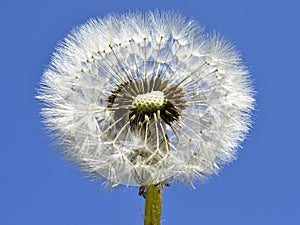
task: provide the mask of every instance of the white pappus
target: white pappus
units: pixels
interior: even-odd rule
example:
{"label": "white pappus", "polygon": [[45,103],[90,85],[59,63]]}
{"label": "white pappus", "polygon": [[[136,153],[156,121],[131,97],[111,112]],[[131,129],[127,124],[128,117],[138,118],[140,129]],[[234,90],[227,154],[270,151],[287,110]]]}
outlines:
{"label": "white pappus", "polygon": [[91,19],[85,24],[74,29],[60,44],[54,53],[50,64],[44,73],[40,84],[38,97],[43,103],[41,114],[45,124],[68,159],[76,161],[84,171],[90,172],[94,176],[101,178],[108,184],[113,186],[118,184],[138,186],[177,181],[192,184],[196,180],[202,180],[212,174],[217,173],[221,165],[232,161],[236,155],[236,151],[251,125],[251,113],[254,104],[253,89],[248,72],[242,64],[240,56],[231,45],[218,35],[208,35],[194,20],[189,20],[177,13],[155,11],[151,12],[137,12],[120,15],[113,14],[103,18]]}

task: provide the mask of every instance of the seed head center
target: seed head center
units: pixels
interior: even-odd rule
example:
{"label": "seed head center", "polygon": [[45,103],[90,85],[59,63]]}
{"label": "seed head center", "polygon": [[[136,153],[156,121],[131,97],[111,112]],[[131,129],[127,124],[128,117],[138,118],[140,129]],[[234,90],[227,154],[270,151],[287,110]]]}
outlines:
{"label": "seed head center", "polygon": [[165,101],[166,101],[164,97],[164,93],[160,91],[154,91],[144,94],[140,94],[136,96],[133,100],[132,104],[134,108],[136,108],[139,113],[143,113],[147,114],[148,113],[152,113],[158,110],[159,110],[163,109]]}

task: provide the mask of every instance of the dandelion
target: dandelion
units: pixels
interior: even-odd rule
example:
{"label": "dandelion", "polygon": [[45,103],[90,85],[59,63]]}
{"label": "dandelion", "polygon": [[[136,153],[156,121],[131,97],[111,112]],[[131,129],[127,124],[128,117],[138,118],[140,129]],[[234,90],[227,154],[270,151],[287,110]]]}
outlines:
{"label": "dandelion", "polygon": [[152,187],[154,191],[161,192],[162,183],[181,182],[192,185],[197,180],[203,181],[207,177],[218,172],[221,166],[235,159],[237,148],[245,137],[250,125],[250,114],[254,104],[253,92],[248,72],[242,64],[240,56],[231,45],[218,35],[207,35],[197,23],[173,12],[163,12],[155,11],[146,13],[129,13],[122,15],[110,15],[102,19],[91,19],[85,24],[74,29],[63,41],[55,51],[50,65],[43,75],[38,97],[45,103],[42,109],[43,120],[67,158],[77,162],[83,170],[98,178],[102,178],[106,184],[113,187],[121,184],[132,186],[148,187],[147,199]]}

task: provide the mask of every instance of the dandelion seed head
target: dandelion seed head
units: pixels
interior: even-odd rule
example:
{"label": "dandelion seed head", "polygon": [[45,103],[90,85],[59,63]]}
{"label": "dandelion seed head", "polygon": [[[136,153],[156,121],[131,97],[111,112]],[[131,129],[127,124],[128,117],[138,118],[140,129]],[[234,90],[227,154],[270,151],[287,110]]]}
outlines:
{"label": "dandelion seed head", "polygon": [[197,23],[173,12],[154,11],[146,13],[137,12],[120,15],[110,15],[104,18],[92,19],[85,24],[74,29],[61,43],[53,55],[51,63],[43,75],[38,96],[44,103],[42,110],[44,121],[67,158],[77,162],[82,169],[114,186],[121,184],[137,186],[155,184],[166,181],[171,182],[177,181],[191,184],[196,180],[203,180],[210,175],[217,173],[221,166],[235,159],[237,150],[244,138],[251,124],[251,112],[254,103],[253,90],[248,72],[242,64],[240,56],[231,45],[218,35],[207,35]]}

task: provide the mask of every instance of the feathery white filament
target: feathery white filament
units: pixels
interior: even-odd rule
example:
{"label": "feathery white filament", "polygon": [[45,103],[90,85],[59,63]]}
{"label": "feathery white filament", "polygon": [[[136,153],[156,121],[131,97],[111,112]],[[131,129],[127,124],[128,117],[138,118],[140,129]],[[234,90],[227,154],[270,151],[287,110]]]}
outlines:
{"label": "feathery white filament", "polygon": [[177,13],[156,11],[145,13],[130,13],[122,15],[111,15],[101,19],[93,19],[72,31],[57,49],[48,68],[43,75],[38,98],[45,102],[42,112],[45,123],[51,131],[69,159],[74,160],[85,170],[104,179],[108,184],[143,185],[155,184],[165,181],[179,181],[191,183],[197,178],[202,179],[217,172],[222,164],[232,161],[236,154],[236,149],[244,138],[251,124],[250,115],[254,103],[253,92],[248,73],[241,63],[240,57],[229,43],[216,35],[209,36],[193,21],[187,20]]}

